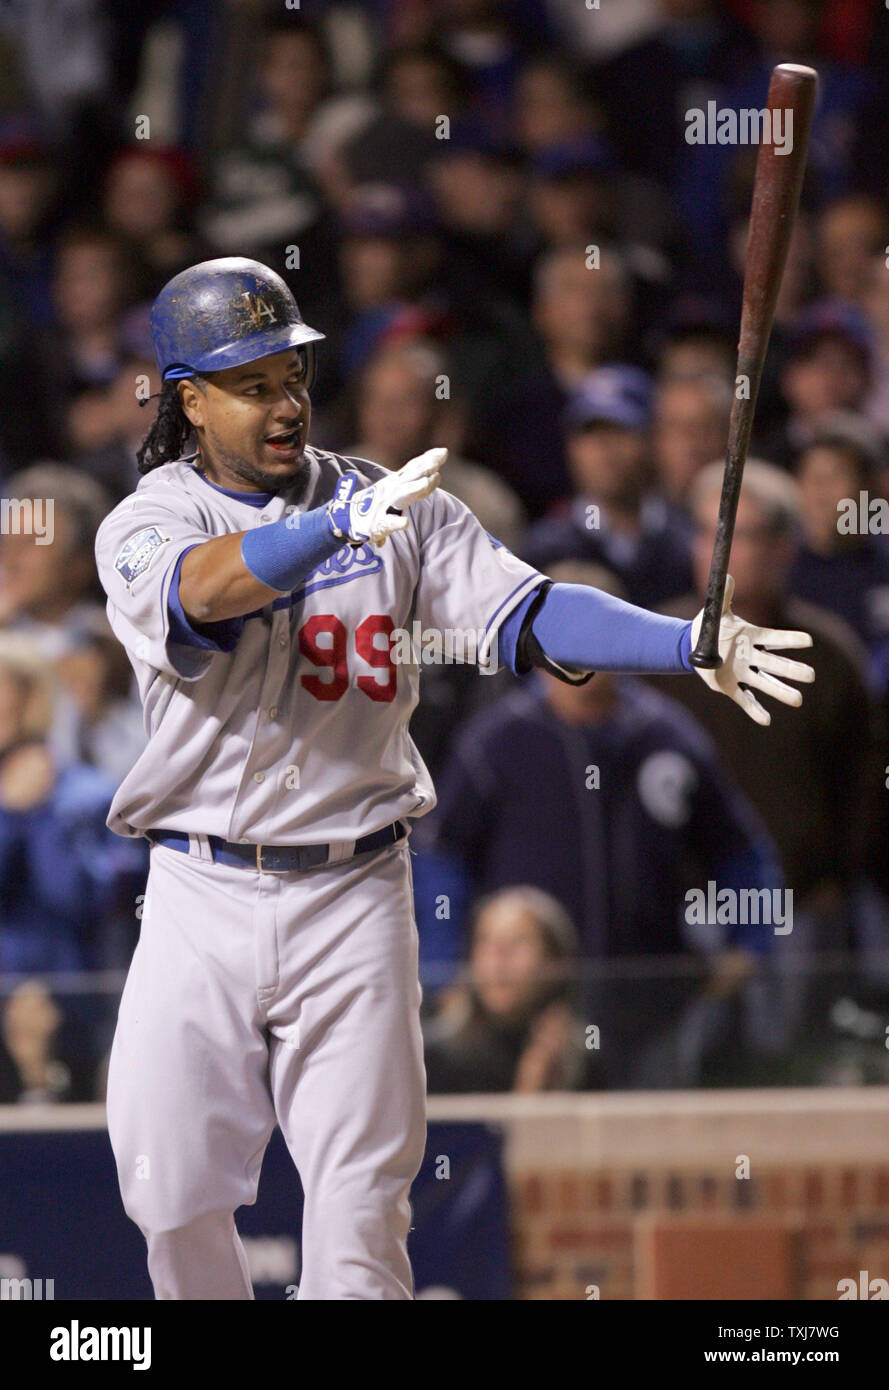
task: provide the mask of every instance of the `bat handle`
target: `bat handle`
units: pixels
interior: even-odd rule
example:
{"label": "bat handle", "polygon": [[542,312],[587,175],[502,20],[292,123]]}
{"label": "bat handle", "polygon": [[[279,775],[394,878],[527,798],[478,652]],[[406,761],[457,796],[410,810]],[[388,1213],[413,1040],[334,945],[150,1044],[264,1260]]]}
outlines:
{"label": "bat handle", "polygon": [[[718,669],[722,664],[718,643],[725,589],[726,565],[718,560],[718,555],[714,555],[704,605],[701,626],[694,650],[690,653],[689,660],[693,667],[703,669]],[[726,535],[718,536],[716,548],[718,552],[726,546]]]}
{"label": "bat handle", "polygon": [[689,660],[693,667],[704,669],[718,669],[722,664],[722,659],[718,651],[719,618],[713,623],[708,621],[711,615],[705,612],[697,643],[693,652],[690,653]]}

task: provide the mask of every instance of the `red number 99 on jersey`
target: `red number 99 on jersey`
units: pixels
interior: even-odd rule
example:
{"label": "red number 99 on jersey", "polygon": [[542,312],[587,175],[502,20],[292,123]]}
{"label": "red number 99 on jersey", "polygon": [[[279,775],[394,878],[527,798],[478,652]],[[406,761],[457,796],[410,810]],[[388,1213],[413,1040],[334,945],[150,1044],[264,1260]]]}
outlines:
{"label": "red number 99 on jersey", "polygon": [[[313,674],[300,676],[301,686],[320,701],[335,701],[340,699],[350,685],[348,659],[348,635],[346,627],[334,614],[320,614],[309,618],[298,631],[300,653],[313,665],[333,672],[329,679]],[[394,625],[390,616],[377,614],[368,616],[357,627],[353,636],[356,655],[370,667],[388,673],[382,682],[374,675],[357,673],[355,683],[371,700],[387,703],[395,698],[397,687],[397,669],[391,659],[390,640]],[[381,635],[385,644],[376,643]]]}

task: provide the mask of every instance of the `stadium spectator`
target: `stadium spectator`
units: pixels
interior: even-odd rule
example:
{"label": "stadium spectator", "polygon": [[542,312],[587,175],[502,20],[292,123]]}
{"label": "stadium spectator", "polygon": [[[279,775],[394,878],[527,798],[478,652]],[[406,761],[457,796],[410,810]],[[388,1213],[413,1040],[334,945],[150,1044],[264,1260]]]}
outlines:
{"label": "stadium spectator", "polygon": [[84,970],[103,965],[106,934],[120,905],[118,896],[127,877],[140,872],[145,860],[138,847],[128,846],[110,833],[105,822],[114,788],[98,771],[75,761],[59,762],[48,743],[52,720],[53,688],[51,668],[37,649],[16,634],[0,634],[0,973],[25,974]]}
{"label": "stadium spectator", "polygon": [[617,162],[609,143],[599,136],[544,147],[533,161],[530,189],[530,209],[535,228],[544,247],[577,246],[586,235],[594,243],[604,239],[611,241],[617,233],[618,213],[616,193]]}
{"label": "stadium spectator", "polygon": [[445,23],[443,43],[447,51],[463,64],[471,81],[477,106],[485,122],[495,128],[505,125],[509,119],[518,72],[527,53],[547,46],[550,35],[550,26],[544,3],[539,0],[527,0],[521,5],[508,4],[501,0],[447,0],[443,7]]}
{"label": "stadium spectator", "polygon": [[[716,99],[739,70],[750,52],[750,44],[728,14],[711,0],[658,0],[659,26],[598,67],[596,75],[611,127],[619,137],[621,151],[626,163],[666,181],[672,173],[671,162],[682,152],[684,131],[682,119],[690,89],[706,81],[710,95]],[[649,136],[654,129],[662,133],[655,149]]]}
{"label": "stadium spectator", "polygon": [[41,981],[28,979],[15,986],[0,1006],[0,1104],[50,1104],[94,1099],[90,1082],[90,1057],[82,1036],[73,1039],[65,1033],[63,1010]]}
{"label": "stadium spectator", "polygon": [[660,491],[672,507],[687,512],[689,487],[703,467],[724,455],[732,400],[732,390],[724,378],[710,375],[686,377],[672,376],[658,383],[655,396],[652,448],[655,471]]}
{"label": "stadium spectator", "polygon": [[77,711],[77,749],[80,760],[98,769],[112,786],[117,786],[130,770],[145,746],[146,736],[140,704],[133,691],[133,674],[124,650],[113,636],[105,614],[100,611],[89,611],[70,633],[68,648],[56,663],[56,677]]}
{"label": "stadium spectator", "polygon": [[[469,94],[464,66],[435,42],[400,45],[383,56],[379,78],[379,98],[370,103],[357,129],[341,142],[338,149],[327,150],[318,170],[329,196],[341,210],[345,205],[350,190],[362,183],[407,181],[419,187],[424,179],[426,164],[436,148],[436,139],[449,132],[451,122],[459,122],[464,114]],[[354,111],[354,95],[348,100]],[[335,105],[344,104],[342,96]]]}
{"label": "stadium spectator", "polygon": [[538,521],[530,530],[523,550],[527,559],[545,572],[557,561],[580,559],[604,565],[619,578],[631,602],[648,607],[684,592],[691,576],[686,527],[652,488],[650,455],[651,381],[643,371],[625,364],[611,364],[591,373],[569,400],[562,420],[575,496],[568,512]]}
{"label": "stadium spectator", "polygon": [[796,452],[808,444],[824,417],[835,411],[858,411],[862,409],[872,382],[873,338],[868,322],[855,307],[838,301],[825,301],[812,304],[801,314],[792,332],[788,357],[780,374],[780,387],[788,412],[785,422],[760,429],[761,451],[780,465],[789,467]]}
{"label": "stadium spectator", "polygon": [[111,501],[116,502],[135,488],[139,480],[136,461],[136,454],[155,413],[153,398],[160,392],[161,383],[153,356],[138,355],[147,351],[141,343],[134,343],[132,355],[128,346],[113,380],[103,391],[91,393],[90,407],[91,419],[90,430],[91,444],[88,449],[75,455],[72,461],[78,470],[100,483]]}
{"label": "stadium spectator", "polygon": [[[118,502],[139,483],[136,455],[157,409],[154,399],[160,393],[161,381],[153,355],[137,333],[130,340],[125,328],[124,353],[114,378],[103,390],[90,393],[90,447],[72,457],[72,466],[103,486],[111,502]],[[142,306],[137,306],[124,320],[142,315]]]}
{"label": "stadium spectator", "polygon": [[302,155],[302,146],[328,85],[329,55],[319,30],[296,15],[271,18],[263,32],[258,59],[259,108],[251,112],[235,139],[213,155],[208,172],[209,194],[198,221],[200,231],[218,255],[242,255],[257,258],[287,276],[304,267],[309,272],[298,279],[299,302],[309,322],[318,316],[333,286],[333,250],[321,224],[325,209],[323,193]]}
{"label": "stadium spectator", "polygon": [[53,429],[44,412],[23,412],[20,402],[20,382],[35,379],[40,367],[35,335],[52,320],[51,292],[52,256],[49,235],[58,182],[54,156],[33,123],[23,118],[12,118],[0,123],[0,476],[29,461],[35,451],[50,450],[54,441]]}
{"label": "stadium spectator", "polygon": [[[833,614],[790,595],[789,580],[799,545],[800,503],[797,485],[781,470],[754,458],[746,463],[729,568],[735,582],[734,605],[750,621],[767,628],[800,629],[812,633],[815,642],[807,658],[815,669],[819,699],[792,711],[775,708],[768,728],[755,727],[736,707],[712,711],[692,687],[702,683],[651,678],[654,685],[677,698],[717,742],[724,765],[755,808],[778,847],[786,883],[794,895],[794,929],[786,944],[797,951],[853,949],[861,940],[866,923],[881,912],[862,881],[882,779],[878,754],[881,731],[866,685],[866,655],[851,629]],[[667,612],[690,617],[699,609],[706,589],[723,476],[722,463],[704,469],[693,484],[695,594],[664,607]]]}
{"label": "stadium spectator", "polygon": [[94,446],[94,405],[116,374],[122,360],[121,323],[124,310],[137,298],[142,286],[121,240],[103,228],[68,227],[58,241],[53,285],[55,326],[41,335],[39,364],[44,407],[53,425],[59,448],[65,455]]}
{"label": "stadium spectator", "polygon": [[176,142],[190,152],[198,150],[207,137],[210,101],[222,72],[222,28],[239,6],[218,6],[211,0],[144,0],[137,11],[127,12],[115,6],[104,6],[101,19],[91,27],[108,38],[111,67],[109,83],[112,113],[121,117],[130,110],[135,96],[145,94],[145,57],[159,26],[165,26],[168,38],[172,36],[180,55],[177,62],[158,64],[157,86],[152,94],[172,110],[169,124],[175,123]]}
{"label": "stadium spectator", "polygon": [[[840,414],[827,418],[795,462],[795,473],[799,487],[803,536],[789,578],[789,589],[795,596],[833,612],[851,626],[867,649],[872,688],[879,693],[889,685],[889,550],[885,538],[889,528],[878,513],[871,514],[870,499],[879,504],[879,481],[888,464],[885,442],[860,416]],[[882,503],[882,510],[889,515],[889,505]]]}
{"label": "stadium spectator", "polygon": [[[337,433],[337,417],[342,428],[345,395],[375,349],[389,332],[399,332],[407,322],[411,333],[437,332],[447,318],[446,309],[430,291],[442,254],[430,198],[410,186],[378,184],[353,189],[338,224],[336,242],[337,282],[342,291],[327,302],[321,320],[331,345],[318,381],[324,386],[323,399],[333,396],[334,448],[345,442]],[[317,422],[323,432],[323,408]]]}
{"label": "stadium spectator", "polygon": [[[38,463],[9,479],[3,491],[9,519],[0,540],[0,626],[26,637],[53,666],[78,644],[81,628],[103,612],[95,569],[94,546],[96,531],[110,505],[107,494],[93,478],[61,464]],[[65,760],[77,758],[81,737],[76,706],[63,688],[55,699],[52,741],[55,752]]]}
{"label": "stadium spectator", "polygon": [[104,190],[104,218],[109,228],[130,244],[152,279],[151,292],[156,293],[169,278],[187,265],[206,257],[207,249],[195,239],[190,223],[196,200],[196,179],[189,160],[182,151],[168,147],[157,147],[143,142],[122,150],[109,167]]}
{"label": "stadium spectator", "polygon": [[576,963],[577,937],[569,916],[554,898],[531,886],[516,886],[491,895],[476,904],[471,927],[466,980],[449,992],[446,1004],[426,1025],[424,1034],[427,1086],[430,1093],[572,1090],[590,1084],[595,1073],[589,1062],[594,1053],[585,1049],[584,1023],[571,1001],[577,989],[571,977]]}
{"label": "stadium spectator", "polygon": [[871,386],[862,408],[870,421],[885,435],[889,435],[889,276],[886,255],[881,254],[871,260],[869,278],[863,297],[863,308],[873,339]]}
{"label": "stadium spectator", "polygon": [[770,71],[776,62],[814,64],[818,72],[819,92],[813,119],[808,161],[810,181],[829,196],[845,194],[854,179],[853,133],[877,87],[872,74],[862,68],[835,61],[826,51],[819,52],[818,33],[830,0],[750,0],[748,17],[759,51],[756,60],[739,83],[726,94],[726,103],[742,108],[761,105],[766,93]]}
{"label": "stadium spectator", "polygon": [[436,123],[444,113],[452,119],[461,117],[468,93],[465,73],[461,64],[435,43],[397,46],[384,55],[381,84],[388,107],[398,117],[429,133],[435,133]]}
{"label": "stadium spectator", "polygon": [[[815,200],[840,196],[849,190],[855,175],[853,160],[853,134],[876,85],[870,72],[837,64],[817,49],[817,31],[827,0],[752,0],[748,20],[758,51],[741,53],[736,50],[723,88],[715,92],[712,66],[705,84],[685,93],[672,119],[683,118],[690,107],[705,109],[707,98],[716,98],[718,108],[739,111],[764,109],[771,71],[777,62],[814,63],[818,73],[818,100],[814,111],[807,163],[808,195]],[[696,250],[695,278],[717,291],[725,270],[724,246],[732,184],[738,179],[738,166],[750,168],[752,151],[733,143],[710,142],[688,145],[680,135],[668,148],[682,153],[674,156],[680,170],[676,190],[677,203],[692,247]]]}
{"label": "stadium spectator", "polygon": [[520,237],[518,219],[525,190],[521,159],[512,139],[493,134],[477,121],[468,121],[453,127],[448,139],[437,141],[427,167],[427,180],[435,198],[438,217],[449,251],[443,267],[451,297],[459,304],[470,306],[479,298],[499,297],[515,312],[527,303],[531,270],[531,249]]}
{"label": "stadium spectator", "polygon": [[109,496],[93,478],[63,465],[41,462],[9,478],[3,491],[9,509],[10,523],[0,538],[0,624],[27,635],[50,659],[56,659],[65,649],[67,634],[102,602],[94,564],[94,543],[98,526],[110,508]]}
{"label": "stadium spectator", "polygon": [[589,246],[619,243],[640,287],[636,299],[644,309],[646,320],[654,320],[663,309],[670,276],[670,267],[666,252],[676,233],[672,217],[658,185],[637,175],[627,174],[620,168],[611,142],[602,136],[590,136],[542,148],[532,163],[528,206],[541,248],[576,245],[585,240]]}
{"label": "stadium spectator", "polygon": [[528,157],[535,158],[550,148],[584,140],[601,131],[603,118],[592,97],[590,85],[579,68],[562,53],[551,50],[534,54],[524,62],[517,77],[512,127],[519,144]]}
{"label": "stadium spectator", "polygon": [[873,257],[881,254],[889,239],[889,216],[885,207],[875,198],[862,194],[852,194],[835,200],[822,211],[816,223],[816,262],[821,298],[841,300],[863,307],[870,280]]}
{"label": "stadium spectator", "polygon": [[657,379],[662,380],[678,377],[713,376],[724,380],[734,389],[737,348],[737,334],[730,325],[728,317],[714,302],[692,296],[675,301],[655,347]]}
{"label": "stadium spectator", "polygon": [[453,391],[449,360],[435,343],[417,339],[380,348],[366,367],[359,386],[357,417],[359,441],[348,453],[373,460],[386,468],[397,469],[421,451],[433,436],[449,445],[447,490],[465,502],[489,531],[511,549],[516,549],[520,540],[523,520],[521,505],[509,488],[488,469],[460,455],[460,403]]}
{"label": "stadium spectator", "polygon": [[48,237],[53,209],[59,190],[59,175],[54,153],[34,121],[22,116],[8,118],[0,124],[0,283],[3,299],[9,298],[30,328],[46,326],[52,319],[51,284],[51,250]]}
{"label": "stadium spectator", "polygon": [[531,317],[541,345],[534,363],[504,384],[483,402],[473,419],[470,437],[472,452],[492,465],[517,493],[531,519],[543,515],[550,506],[570,496],[571,486],[565,459],[565,439],[560,419],[569,397],[593,368],[619,356],[620,344],[631,329],[631,283],[620,255],[612,248],[601,248],[598,260],[591,260],[585,245],[548,251],[535,262]]}
{"label": "stadium spectator", "polygon": [[42,120],[55,136],[71,138],[72,128],[84,136],[85,116],[97,117],[112,78],[108,26],[102,22],[101,0],[72,0],[64,7],[9,6],[4,9],[0,23],[17,37],[15,51],[24,85]]}

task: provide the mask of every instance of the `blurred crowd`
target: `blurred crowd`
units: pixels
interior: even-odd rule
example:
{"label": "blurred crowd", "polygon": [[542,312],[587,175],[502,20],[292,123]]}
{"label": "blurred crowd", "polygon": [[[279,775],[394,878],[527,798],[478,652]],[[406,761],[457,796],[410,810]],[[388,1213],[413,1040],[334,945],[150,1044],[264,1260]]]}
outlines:
{"label": "blurred crowd", "polygon": [[[731,556],[736,611],[755,624],[811,631],[817,681],[798,711],[774,703],[767,730],[693,678],[597,678],[582,687],[449,666],[426,666],[412,732],[439,785],[439,805],[412,836],[430,1090],[510,1090],[885,1079],[889,930],[886,805],[889,794],[889,180],[880,137],[889,126],[889,16],[869,0],[312,0],[149,0],[134,9],[104,0],[45,0],[0,8],[0,834],[0,1101],[92,1098],[99,1094],[112,1005],[93,1009],[63,981],[125,968],[138,934],[146,846],[117,839],[103,824],[111,796],[145,739],[128,663],[108,629],[92,556],[97,523],[138,481],[135,460],[159,387],[147,325],[152,298],[173,273],[210,255],[252,255],[285,275],[307,320],[326,334],[313,401],[313,443],[396,468],[431,444],[450,447],[445,481],[497,538],[549,575],[689,618],[701,607],[712,547],[729,415],[755,148],[685,141],[690,108],[762,108],[775,61],[811,62],[820,73],[809,165],[778,308]],[[686,893],[707,885],[793,895],[792,928],[688,921]],[[14,520],[52,500],[52,535],[25,534]]]}

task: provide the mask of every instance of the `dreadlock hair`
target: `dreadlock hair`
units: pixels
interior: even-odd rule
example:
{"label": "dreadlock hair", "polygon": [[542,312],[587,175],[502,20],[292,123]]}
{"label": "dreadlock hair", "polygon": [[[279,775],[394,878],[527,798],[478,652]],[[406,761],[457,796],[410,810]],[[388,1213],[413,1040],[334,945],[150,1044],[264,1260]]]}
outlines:
{"label": "dreadlock hair", "polygon": [[[137,466],[140,474],[145,474],[159,466],[182,458],[194,430],[182,407],[177,379],[167,379],[162,386],[156,417],[137,453]],[[200,384],[203,380],[196,376],[190,379]]]}

